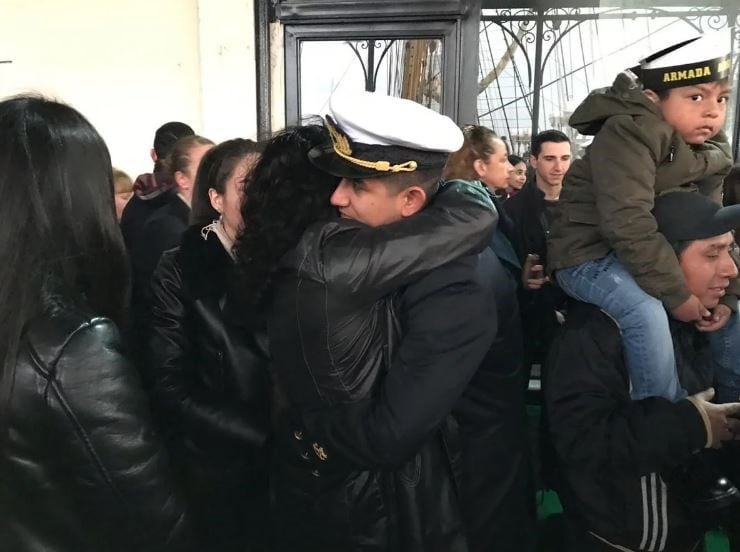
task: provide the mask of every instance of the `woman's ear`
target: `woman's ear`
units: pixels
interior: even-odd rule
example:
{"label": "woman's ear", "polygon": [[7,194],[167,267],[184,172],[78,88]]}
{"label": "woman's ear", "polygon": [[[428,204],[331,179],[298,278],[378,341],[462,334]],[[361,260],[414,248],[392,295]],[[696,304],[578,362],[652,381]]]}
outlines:
{"label": "woman's ear", "polygon": [[209,198],[211,205],[219,214],[223,214],[223,195],[218,193],[214,188],[209,188],[208,192]]}
{"label": "woman's ear", "polygon": [[186,175],[181,171],[175,171],[174,176],[175,182],[180,189],[189,189],[189,181]]}
{"label": "woman's ear", "polygon": [[473,163],[473,167],[479,179],[485,175],[486,173],[486,166],[485,162],[481,159],[476,159]]}

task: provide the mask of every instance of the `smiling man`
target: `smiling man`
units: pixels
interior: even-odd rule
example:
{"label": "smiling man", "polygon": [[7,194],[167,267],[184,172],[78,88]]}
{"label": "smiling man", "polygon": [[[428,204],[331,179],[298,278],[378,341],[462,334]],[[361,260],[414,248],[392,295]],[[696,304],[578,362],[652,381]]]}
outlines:
{"label": "smiling man", "polygon": [[[699,503],[695,496],[687,495],[685,482],[704,478],[700,449],[721,447],[724,442],[735,439],[740,429],[740,403],[713,404],[711,387],[716,382],[716,364],[712,362],[707,333],[690,324],[671,318],[671,332],[680,382],[690,395],[677,403],[656,396],[631,400],[631,380],[625,365],[622,336],[616,322],[595,306],[574,302],[564,329],[551,350],[549,383],[545,389],[546,403],[562,479],[561,496],[574,541],[568,549],[583,551],[611,550],[694,551],[706,529],[737,518],[736,493],[718,493],[708,501]],[[676,191],[657,198],[654,211],[658,227],[676,254],[685,285],[709,310],[715,308],[738,271],[730,252],[735,246],[731,230],[740,227],[740,206],[722,208],[704,196]],[[737,448],[725,447],[724,455],[736,455]],[[729,465],[737,465],[740,459],[734,456]],[[726,528],[732,529],[736,521],[731,521]]]}
{"label": "smiling man", "polygon": [[534,178],[525,184],[521,191],[504,203],[504,208],[514,224],[514,245],[523,268],[521,293],[519,297],[524,333],[526,364],[543,363],[552,337],[559,326],[556,311],[561,310],[565,299],[563,292],[549,282],[544,273],[548,258],[547,240],[555,211],[563,186],[563,181],[571,163],[571,141],[562,131],[551,129],[541,132],[532,138],[530,164],[534,171]]}

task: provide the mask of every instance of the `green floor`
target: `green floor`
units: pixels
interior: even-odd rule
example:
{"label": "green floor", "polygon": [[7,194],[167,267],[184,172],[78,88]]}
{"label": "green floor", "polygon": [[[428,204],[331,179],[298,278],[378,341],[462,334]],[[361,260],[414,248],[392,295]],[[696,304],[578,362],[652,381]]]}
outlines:
{"label": "green floor", "polygon": [[[556,492],[549,490],[539,492],[537,497],[538,511],[538,519],[542,520],[551,515],[562,512],[562,507],[560,501]],[[540,418],[540,407],[537,401],[532,401],[536,404],[531,403],[527,405],[527,409],[530,426],[530,436],[532,449],[539,469],[539,464],[541,460],[539,452],[539,442],[537,438],[538,429]],[[707,534],[705,541],[705,552],[730,552],[729,542],[726,536],[720,531],[713,531]]]}
{"label": "green floor", "polygon": [[[538,519],[544,519],[551,515],[562,512],[562,508],[557,494],[553,491],[543,491],[538,494]],[[708,533],[705,539],[705,552],[730,552],[729,544],[725,535],[720,531],[713,531]]]}

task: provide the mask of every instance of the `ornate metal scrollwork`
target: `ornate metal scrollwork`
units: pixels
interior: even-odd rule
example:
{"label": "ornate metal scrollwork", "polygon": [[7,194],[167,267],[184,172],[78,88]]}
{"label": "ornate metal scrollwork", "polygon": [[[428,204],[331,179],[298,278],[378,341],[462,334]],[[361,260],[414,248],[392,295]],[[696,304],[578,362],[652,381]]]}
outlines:
{"label": "ornate metal scrollwork", "polygon": [[[365,90],[374,92],[376,87],[378,72],[387,53],[396,41],[395,39],[364,39],[366,40],[346,41],[346,44],[351,48],[361,64],[365,80]],[[375,50],[382,49],[380,56],[376,62],[375,55]],[[367,50],[367,56],[363,56],[358,49]]]}

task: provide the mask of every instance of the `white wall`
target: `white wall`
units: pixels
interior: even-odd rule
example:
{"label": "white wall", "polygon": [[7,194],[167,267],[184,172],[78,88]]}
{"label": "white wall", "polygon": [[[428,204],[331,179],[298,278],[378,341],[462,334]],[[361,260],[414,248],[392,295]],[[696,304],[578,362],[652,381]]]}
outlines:
{"label": "white wall", "polygon": [[255,139],[257,126],[256,115],[256,73],[254,19],[254,9],[253,0],[199,0],[201,81],[203,134],[216,141],[237,137]]}
{"label": "white wall", "polygon": [[256,134],[254,91],[254,37],[252,0],[0,0],[0,59],[13,59],[12,65],[0,65],[0,97],[34,90],[70,103],[91,120],[109,145],[114,165],[133,175],[151,170],[149,152],[156,127],[169,120],[180,120],[188,123],[198,132],[218,141],[238,135],[248,137]]}

